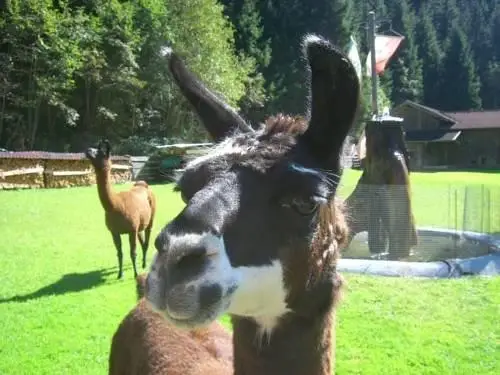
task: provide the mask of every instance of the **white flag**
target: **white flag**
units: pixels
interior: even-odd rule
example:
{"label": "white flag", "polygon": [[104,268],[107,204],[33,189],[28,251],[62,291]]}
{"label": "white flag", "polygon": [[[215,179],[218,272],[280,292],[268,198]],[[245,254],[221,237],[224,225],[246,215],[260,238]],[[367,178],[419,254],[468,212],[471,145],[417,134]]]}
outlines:
{"label": "white flag", "polygon": [[355,68],[357,76],[361,83],[362,75],[362,66],[356,41],[355,40],[353,36],[351,35],[350,37],[348,49],[348,57],[352,63]]}

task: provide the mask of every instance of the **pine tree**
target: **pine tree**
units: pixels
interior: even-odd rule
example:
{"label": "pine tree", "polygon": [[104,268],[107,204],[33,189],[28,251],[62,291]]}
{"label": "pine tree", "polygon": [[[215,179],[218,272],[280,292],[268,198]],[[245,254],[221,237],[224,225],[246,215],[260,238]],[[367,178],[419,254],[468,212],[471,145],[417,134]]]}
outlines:
{"label": "pine tree", "polygon": [[451,29],[451,25],[455,23],[460,23],[460,11],[457,5],[456,0],[434,0],[429,4],[429,8],[433,9],[433,22],[436,28],[437,33],[439,41],[446,41],[449,35]]}
{"label": "pine tree", "polygon": [[268,110],[274,112],[304,113],[306,111],[304,99],[307,88],[304,84],[305,78],[303,66],[304,62],[301,55],[300,45],[301,39],[306,33],[316,33],[328,38],[341,47],[345,49],[352,27],[349,0],[319,0],[314,2],[314,6],[301,0],[292,0],[285,2],[277,0],[259,0],[260,10],[264,28],[264,37],[271,39],[272,55],[271,63],[265,73],[266,83],[269,89],[273,89],[275,97],[269,104]]}
{"label": "pine tree", "polygon": [[500,62],[496,61],[491,61],[488,65],[486,72],[484,74],[484,87],[482,87],[484,93],[483,100],[483,107],[486,109],[496,109],[500,108]]}
{"label": "pine tree", "polygon": [[437,37],[437,33],[433,24],[430,7],[422,7],[421,10],[417,30],[417,42],[419,46],[419,55],[422,61],[423,71],[423,103],[432,107],[439,107],[441,96],[439,92],[441,83],[440,80],[442,72],[442,65],[443,53]]}
{"label": "pine tree", "polygon": [[500,60],[500,46],[498,42],[500,39],[500,3],[496,3],[495,7],[492,13],[489,26],[491,31],[490,37],[492,42],[492,55],[493,59]]}
{"label": "pine tree", "polygon": [[240,0],[236,1],[228,0],[223,1],[225,8],[225,12],[229,17],[235,27],[235,46],[238,52],[253,60],[257,69],[249,78],[246,87],[246,92],[240,103],[241,110],[245,117],[255,122],[262,121],[266,102],[273,96],[272,90],[266,88],[265,81],[263,73],[270,63],[271,57],[271,49],[269,39],[263,37],[263,32],[262,19],[258,7],[258,0]]}
{"label": "pine tree", "polygon": [[492,32],[492,28],[489,20],[492,14],[493,8],[488,0],[476,0],[476,2],[467,6],[470,10],[471,24],[467,28],[466,33],[469,37],[471,47],[474,57],[475,64],[478,72],[481,84],[481,97],[484,108],[492,108],[489,99],[490,94],[488,90],[491,81],[489,76],[490,72],[490,64],[495,60],[494,51],[494,46],[498,43],[495,43],[491,36]]}
{"label": "pine tree", "polygon": [[452,111],[460,111],[481,108],[480,87],[480,82],[475,67],[472,54],[465,35],[458,24],[453,24],[449,33],[449,40],[447,44],[447,48],[443,62],[443,83],[441,93],[441,109]]}
{"label": "pine tree", "polygon": [[404,34],[405,38],[402,42],[392,58],[393,62],[390,64],[392,83],[391,101],[396,105],[406,100],[420,101],[422,96],[423,87],[422,66],[415,40],[415,31],[416,19],[415,14],[409,5],[408,0],[396,0],[389,5],[389,10],[392,20],[393,27],[398,31]]}

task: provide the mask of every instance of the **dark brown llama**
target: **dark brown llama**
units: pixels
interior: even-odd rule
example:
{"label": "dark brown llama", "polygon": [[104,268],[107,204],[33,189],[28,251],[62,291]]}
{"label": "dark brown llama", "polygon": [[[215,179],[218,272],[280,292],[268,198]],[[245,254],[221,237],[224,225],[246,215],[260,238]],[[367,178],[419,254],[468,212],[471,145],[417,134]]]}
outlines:
{"label": "dark brown llama", "polygon": [[85,154],[92,164],[96,174],[98,193],[101,204],[105,212],[105,223],[112,236],[117,253],[119,267],[118,278],[123,278],[123,260],[121,234],[128,234],[129,238],[130,252],[134,273],[137,277],[136,260],[136,244],[138,238],[141,245],[143,254],[142,267],[146,267],[146,257],[156,209],[156,200],[152,191],[145,181],[136,181],[130,191],[114,192],[111,186],[111,163],[110,156],[111,148],[108,140],[102,140],[96,148],[87,148]]}
{"label": "dark brown llama", "polygon": [[[176,186],[186,204],[185,208],[164,228],[155,240],[157,251],[146,281],[146,299],[150,304],[141,303],[129,314],[116,333],[111,346],[110,374],[177,374],[192,375],[204,370],[213,375],[331,375],[333,367],[334,311],[342,282],[337,270],[337,260],[347,234],[342,207],[335,198],[341,171],[340,154],[344,140],[351,126],[358,106],[359,84],[354,68],[346,56],[326,40],[311,35],[304,38],[303,46],[309,69],[310,111],[306,120],[280,115],[269,118],[256,132],[232,109],[203,85],[184,65],[177,55],[169,51],[167,55],[173,78],[217,144],[211,152],[188,163]],[[210,339],[225,347],[231,345],[231,335],[222,333],[215,320],[228,313],[233,326],[232,355],[209,355],[202,340],[198,337],[190,345],[184,344],[186,337],[195,337],[197,330],[205,329]],[[195,360],[189,369],[184,363]],[[212,365],[215,357],[220,367]],[[111,372],[120,366],[122,372]]]}

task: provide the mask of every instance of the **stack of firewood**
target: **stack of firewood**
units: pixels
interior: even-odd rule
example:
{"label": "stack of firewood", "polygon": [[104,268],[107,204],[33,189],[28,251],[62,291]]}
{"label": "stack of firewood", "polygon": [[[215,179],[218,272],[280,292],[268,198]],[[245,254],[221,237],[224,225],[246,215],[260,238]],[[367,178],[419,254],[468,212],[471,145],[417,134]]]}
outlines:
{"label": "stack of firewood", "polygon": [[[96,178],[94,170],[89,160],[82,154],[61,154],[41,152],[29,152],[25,153],[3,153],[0,156],[0,189],[39,188],[56,188],[91,185],[96,183]],[[132,178],[132,165],[129,157],[118,156],[112,157],[111,178],[111,183],[115,184],[129,182]]]}
{"label": "stack of firewood", "polygon": [[8,158],[0,158],[0,189],[32,188],[39,188],[44,186],[44,178],[43,174],[44,168],[44,161],[36,159]]}
{"label": "stack of firewood", "polygon": [[130,160],[126,161],[126,160],[112,160],[112,166],[111,173],[112,183],[116,184],[128,182],[132,180],[132,166]]}
{"label": "stack of firewood", "polygon": [[85,159],[76,160],[72,159],[68,160],[64,159],[50,159],[46,161],[45,168],[45,188],[55,188],[90,185],[95,183],[95,174],[89,161]]}

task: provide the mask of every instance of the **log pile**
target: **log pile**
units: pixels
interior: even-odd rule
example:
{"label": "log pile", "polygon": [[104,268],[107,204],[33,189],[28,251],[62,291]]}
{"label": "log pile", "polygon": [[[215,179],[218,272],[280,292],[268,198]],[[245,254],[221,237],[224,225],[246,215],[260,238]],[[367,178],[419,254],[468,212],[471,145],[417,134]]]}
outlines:
{"label": "log pile", "polygon": [[113,184],[118,184],[127,182],[132,180],[132,166],[130,158],[118,157],[111,157],[112,162],[111,175],[111,179]]}
{"label": "log pile", "polygon": [[[59,153],[35,152],[0,152],[0,189],[39,188],[56,188],[91,185],[96,183],[95,174],[91,164],[83,153]],[[124,183],[130,181],[132,177],[132,167],[129,156],[111,156],[112,164],[111,177],[112,183]]]}
{"label": "log pile", "polygon": [[0,157],[0,189],[32,188],[37,188],[44,187],[44,178],[43,174],[44,168],[42,160],[17,158],[4,158]]}
{"label": "log pile", "polygon": [[46,160],[44,176],[45,174],[45,188],[55,188],[79,186],[83,186],[90,185],[95,183],[95,174],[89,161],[85,159],[51,159]]}

